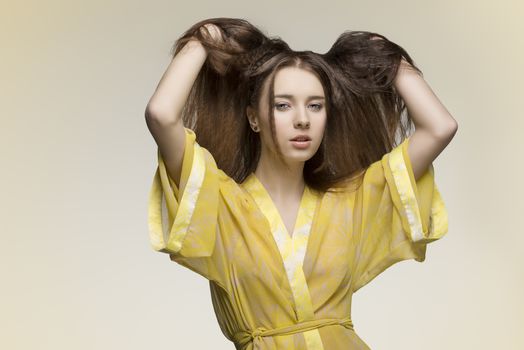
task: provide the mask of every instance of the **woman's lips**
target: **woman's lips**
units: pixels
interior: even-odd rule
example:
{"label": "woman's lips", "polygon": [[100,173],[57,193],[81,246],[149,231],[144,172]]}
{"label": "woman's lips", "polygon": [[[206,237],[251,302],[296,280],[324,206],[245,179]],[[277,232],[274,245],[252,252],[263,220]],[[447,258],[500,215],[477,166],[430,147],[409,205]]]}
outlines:
{"label": "woman's lips", "polygon": [[311,140],[297,141],[299,140],[292,140],[290,141],[295,148],[304,149],[310,146],[311,142]]}

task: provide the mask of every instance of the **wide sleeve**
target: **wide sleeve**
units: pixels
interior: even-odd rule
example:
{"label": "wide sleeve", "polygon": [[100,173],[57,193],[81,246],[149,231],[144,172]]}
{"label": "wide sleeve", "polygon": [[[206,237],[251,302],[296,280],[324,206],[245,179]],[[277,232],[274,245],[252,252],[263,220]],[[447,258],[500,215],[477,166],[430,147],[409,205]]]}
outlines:
{"label": "wide sleeve", "polygon": [[423,175],[416,180],[413,171],[408,152],[409,137],[376,162],[370,165],[366,171],[359,193],[361,199],[360,204],[360,226],[358,231],[356,258],[354,275],[355,279],[353,290],[355,292],[393,264],[410,258],[421,263],[425,260],[427,244],[436,241],[445,235],[448,230],[448,220],[446,208],[436,184],[433,164],[431,164]]}
{"label": "wide sleeve", "polygon": [[219,171],[213,158],[209,151],[198,144],[193,130],[185,128],[186,140],[179,188],[168,174],[160,151],[157,147],[158,164],[154,177],[149,196],[148,209],[148,221],[150,242],[153,250],[170,254],[170,259],[194,271],[211,280],[224,283],[224,271],[227,261],[217,227],[217,219],[219,208]]}

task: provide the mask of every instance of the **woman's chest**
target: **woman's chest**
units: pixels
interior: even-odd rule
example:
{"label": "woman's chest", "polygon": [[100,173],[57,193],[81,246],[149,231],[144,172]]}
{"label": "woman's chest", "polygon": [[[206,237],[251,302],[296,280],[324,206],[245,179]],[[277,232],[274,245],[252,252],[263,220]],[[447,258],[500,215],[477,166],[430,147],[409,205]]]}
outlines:
{"label": "woman's chest", "polygon": [[[341,203],[335,203],[317,198],[319,200],[302,201],[294,214],[292,209],[290,214],[277,204],[274,204],[273,213],[269,208],[262,209],[266,204],[249,199],[242,200],[236,208],[238,212],[235,217],[221,224],[219,229],[224,230],[223,235],[229,236],[229,258],[232,271],[232,283],[239,288],[250,290],[269,290],[286,295],[290,298],[305,291],[304,286],[310,293],[312,288],[330,289],[350,282],[352,271],[352,256],[355,249],[355,240],[351,231],[351,219],[348,208],[342,208]],[[288,234],[292,227],[293,235]]]}

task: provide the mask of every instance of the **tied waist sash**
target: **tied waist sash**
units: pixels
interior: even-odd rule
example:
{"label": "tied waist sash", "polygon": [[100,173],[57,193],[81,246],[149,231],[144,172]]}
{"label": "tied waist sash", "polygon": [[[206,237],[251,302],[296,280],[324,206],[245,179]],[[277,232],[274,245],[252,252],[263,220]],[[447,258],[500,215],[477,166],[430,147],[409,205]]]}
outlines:
{"label": "tied waist sash", "polygon": [[268,336],[288,335],[302,332],[330,325],[341,325],[348,329],[354,330],[351,318],[349,316],[342,319],[329,318],[309,320],[288,326],[270,329],[267,329],[263,327],[259,327],[252,331],[242,331],[236,332],[233,336],[234,342],[239,345],[242,350],[249,342],[254,341],[261,340],[261,337]]}

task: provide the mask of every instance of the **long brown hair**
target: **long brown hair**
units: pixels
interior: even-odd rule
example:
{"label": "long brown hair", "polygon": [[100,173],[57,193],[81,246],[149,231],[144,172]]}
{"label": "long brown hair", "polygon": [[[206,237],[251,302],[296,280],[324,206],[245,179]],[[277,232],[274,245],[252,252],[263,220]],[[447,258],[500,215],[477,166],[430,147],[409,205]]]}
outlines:
{"label": "long brown hair", "polygon": [[[211,18],[196,23],[184,33],[174,44],[171,53],[174,57],[188,41],[195,38],[201,42],[209,54],[195,81],[182,112],[182,119],[185,126],[195,131],[197,142],[212,154],[219,168],[240,184],[255,169],[260,156],[261,147],[259,134],[251,131],[245,111],[249,105],[258,111],[263,86],[267,82],[269,89],[267,102],[273,141],[281,158],[282,154],[276,140],[273,109],[274,102],[273,91],[275,76],[279,69],[286,67],[296,67],[310,71],[320,80],[325,92],[327,117],[324,137],[317,152],[304,165],[304,180],[308,186],[321,191],[334,191],[348,188],[348,183],[361,179],[366,168],[406,138],[413,125],[403,101],[392,85],[402,57],[421,74],[405,50],[378,33],[363,31],[347,31],[340,35],[327,53],[321,54],[310,51],[293,51],[280,37],[270,37],[244,19],[230,18]],[[208,22],[216,25],[221,31],[224,41],[211,40],[200,31]]]}

